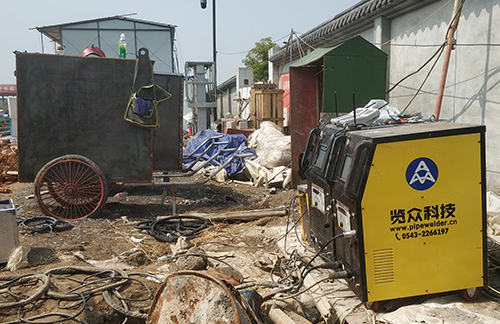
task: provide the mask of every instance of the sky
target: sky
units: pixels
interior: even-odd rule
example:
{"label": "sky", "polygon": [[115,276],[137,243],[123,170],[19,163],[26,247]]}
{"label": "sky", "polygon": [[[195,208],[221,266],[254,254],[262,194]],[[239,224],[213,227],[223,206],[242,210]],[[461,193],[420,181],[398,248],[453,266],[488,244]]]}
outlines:
{"label": "sky", "polygon": [[[309,1],[297,0],[207,0],[207,9],[201,9],[200,0],[150,0],[146,1],[117,0],[0,0],[2,7],[0,22],[0,84],[15,84],[15,51],[41,52],[41,40],[40,33],[32,28],[107,17],[118,15],[128,15],[132,18],[167,24],[176,26],[176,45],[178,52],[179,66],[182,73],[185,61],[213,61],[212,28],[212,6],[214,1],[216,5],[217,79],[219,84],[235,75],[237,67],[244,67],[242,61],[250,49],[263,38],[271,37],[272,41],[281,46],[287,41],[292,29],[299,35],[303,34],[355,4],[361,0],[317,0]],[[53,44],[45,37],[44,46],[46,53],[53,53]]]}

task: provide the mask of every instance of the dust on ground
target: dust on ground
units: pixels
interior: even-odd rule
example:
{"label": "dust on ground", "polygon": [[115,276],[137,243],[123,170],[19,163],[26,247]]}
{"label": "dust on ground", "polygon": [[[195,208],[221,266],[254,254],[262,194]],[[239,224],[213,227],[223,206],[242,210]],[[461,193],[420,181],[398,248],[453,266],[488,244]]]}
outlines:
{"label": "dust on ground", "polygon": [[[71,222],[72,228],[68,230],[48,232],[30,232],[19,226],[20,244],[31,248],[28,257],[29,267],[12,272],[0,271],[0,275],[41,273],[55,268],[96,266],[103,268],[123,268],[127,273],[158,274],[161,266],[163,276],[177,269],[164,261],[171,256],[175,243],[159,242],[145,231],[134,228],[137,223],[172,215],[172,204],[169,189],[164,204],[162,204],[163,187],[145,186],[137,187],[113,186],[103,212],[99,216]],[[191,239],[191,243],[213,258],[208,260],[208,268],[219,266],[224,262],[240,271],[245,281],[269,280],[269,272],[281,252],[275,244],[278,234],[270,228],[285,224],[287,217],[265,217],[256,221],[246,222],[227,221],[214,223]],[[267,209],[288,206],[296,192],[292,190],[272,189],[232,182],[224,183],[210,181],[204,185],[178,186],[176,201],[178,214],[184,215],[205,213],[212,214],[248,210]],[[33,197],[33,183],[5,182],[0,193],[0,199],[12,199],[17,211],[16,216],[26,218],[43,216]],[[116,311],[98,294],[88,301],[84,311],[79,317],[87,323],[123,323],[124,315]],[[17,308],[0,309],[0,323],[15,323],[18,319]],[[127,288],[127,295],[138,297],[146,294],[144,289],[139,283]],[[59,311],[54,301],[48,301],[45,305],[31,314]],[[160,283],[143,279],[154,294]],[[151,299],[135,307],[146,313],[151,303]],[[122,198],[113,198],[114,193],[127,191],[128,195]],[[201,181],[203,176],[197,175],[187,181]],[[141,320],[129,319],[128,323],[141,323]]]}

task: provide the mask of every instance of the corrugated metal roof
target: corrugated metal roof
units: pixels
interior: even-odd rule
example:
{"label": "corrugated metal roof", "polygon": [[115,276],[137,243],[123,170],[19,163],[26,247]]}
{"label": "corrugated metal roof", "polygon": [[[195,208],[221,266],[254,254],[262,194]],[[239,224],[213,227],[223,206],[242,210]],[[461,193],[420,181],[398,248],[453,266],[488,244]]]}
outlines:
{"label": "corrugated metal roof", "polygon": [[[406,13],[440,0],[362,0],[352,7],[324,22],[301,36],[301,39],[306,43],[314,47],[328,47],[354,36],[371,27],[375,18],[383,15],[389,19],[400,16]],[[286,54],[284,46],[268,59],[275,63]],[[297,47],[296,41],[292,46],[292,51],[296,53]]]}
{"label": "corrugated metal roof", "polygon": [[61,28],[70,27],[76,25],[98,22],[113,20],[119,20],[145,24],[158,27],[162,27],[166,29],[170,29],[178,26],[173,25],[155,22],[144,20],[131,18],[123,16],[117,15],[118,16],[107,17],[88,20],[59,24],[39,27],[34,28],[47,37],[59,44],[61,43],[61,34],[60,32]]}
{"label": "corrugated metal roof", "polygon": [[235,87],[236,85],[236,75],[235,75],[225,81],[219,85],[217,87],[218,91],[223,91],[229,88]]}

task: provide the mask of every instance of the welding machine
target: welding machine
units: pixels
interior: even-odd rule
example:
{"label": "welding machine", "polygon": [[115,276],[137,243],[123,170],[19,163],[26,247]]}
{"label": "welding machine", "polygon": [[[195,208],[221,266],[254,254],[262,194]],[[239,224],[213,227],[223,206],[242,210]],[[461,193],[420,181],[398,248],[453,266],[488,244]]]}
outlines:
{"label": "welding machine", "polygon": [[342,262],[344,269],[349,272],[348,285],[365,304],[386,300],[461,290],[464,299],[473,299],[477,295],[476,288],[484,286],[487,279],[486,254],[485,127],[445,122],[426,122],[421,123],[345,129],[329,123],[317,127],[310,132],[307,145],[301,157],[300,167],[307,180],[307,188],[310,210],[306,217],[304,227],[307,241],[326,258]]}

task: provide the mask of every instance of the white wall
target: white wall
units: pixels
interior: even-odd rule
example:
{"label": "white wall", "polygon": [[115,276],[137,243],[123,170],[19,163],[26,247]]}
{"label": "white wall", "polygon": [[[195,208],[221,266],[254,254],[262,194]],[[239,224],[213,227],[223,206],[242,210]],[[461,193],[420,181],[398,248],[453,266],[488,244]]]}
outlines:
{"label": "white wall", "polygon": [[[456,35],[457,43],[456,49],[452,52],[441,110],[439,118],[456,122],[486,125],[486,145],[487,183],[488,189],[500,195],[500,162],[498,146],[500,139],[500,132],[498,128],[500,121],[500,81],[500,32],[500,0],[465,1]],[[396,38],[391,45],[390,74],[390,85],[394,84],[410,73],[416,70],[428,60],[444,40],[451,17],[453,5],[453,0],[436,14],[412,31]],[[444,59],[444,52],[420,93],[407,109],[408,113],[421,112],[425,118],[434,115]],[[389,100],[393,105],[401,109],[405,108],[423,81],[433,62],[415,76],[411,77],[390,93]],[[444,5],[448,1],[440,1],[422,9],[392,20],[391,25],[391,33],[394,38],[422,21]]]}

